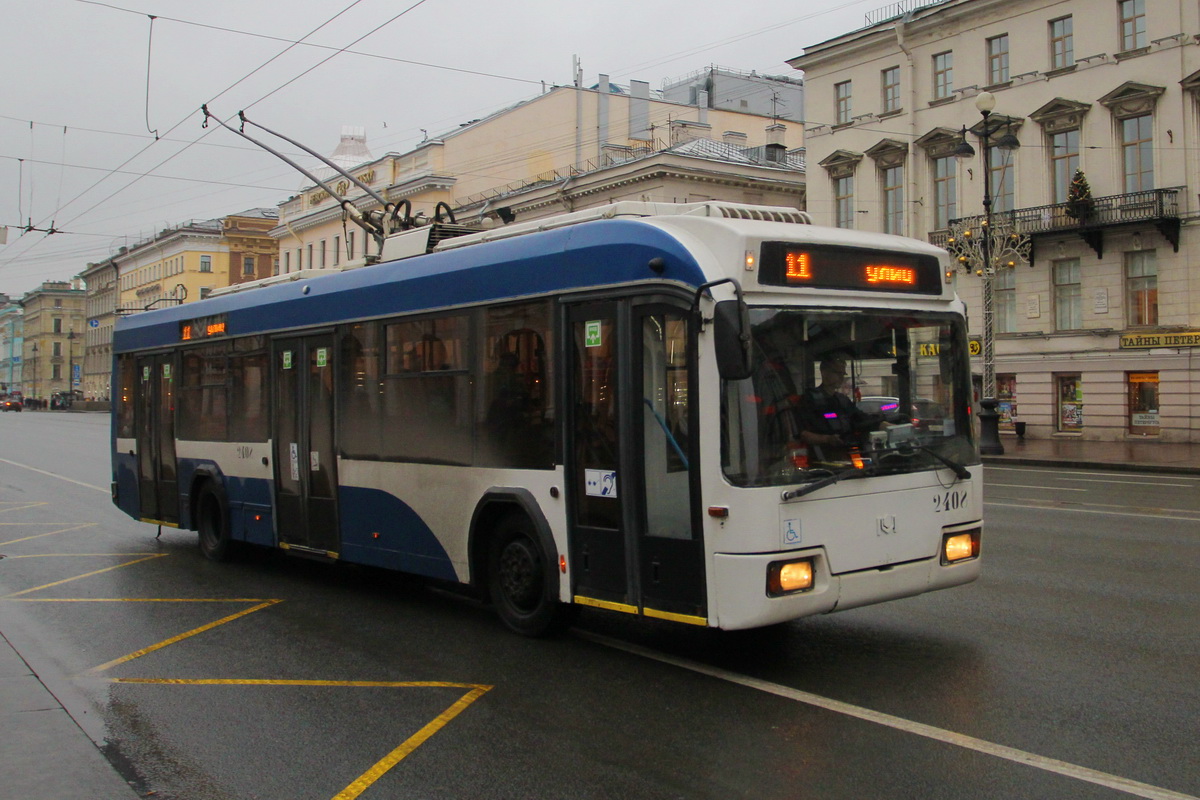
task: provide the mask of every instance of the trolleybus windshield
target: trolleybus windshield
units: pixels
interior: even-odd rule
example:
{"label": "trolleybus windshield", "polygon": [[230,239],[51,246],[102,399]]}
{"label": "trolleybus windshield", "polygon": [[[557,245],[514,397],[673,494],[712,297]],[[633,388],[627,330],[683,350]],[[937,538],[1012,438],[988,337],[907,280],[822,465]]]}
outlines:
{"label": "trolleybus windshield", "polygon": [[[727,480],[742,486],[787,485],[817,480],[835,471],[859,466],[849,474],[864,476],[943,468],[945,458],[959,465],[979,462],[971,427],[969,377],[963,321],[955,315],[877,310],[839,310],[755,308],[750,311],[755,369],[749,379],[724,382],[722,397],[722,463]],[[805,437],[804,430],[819,432]]]}

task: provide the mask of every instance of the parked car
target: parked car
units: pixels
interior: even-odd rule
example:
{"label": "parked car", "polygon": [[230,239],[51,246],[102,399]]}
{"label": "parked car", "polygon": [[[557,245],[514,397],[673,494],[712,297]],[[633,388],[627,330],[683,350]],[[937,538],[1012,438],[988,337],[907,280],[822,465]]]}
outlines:
{"label": "parked car", "polygon": [[22,404],[20,400],[12,398],[5,398],[0,401],[0,410],[7,412],[8,411],[15,411],[19,412],[23,410]]}

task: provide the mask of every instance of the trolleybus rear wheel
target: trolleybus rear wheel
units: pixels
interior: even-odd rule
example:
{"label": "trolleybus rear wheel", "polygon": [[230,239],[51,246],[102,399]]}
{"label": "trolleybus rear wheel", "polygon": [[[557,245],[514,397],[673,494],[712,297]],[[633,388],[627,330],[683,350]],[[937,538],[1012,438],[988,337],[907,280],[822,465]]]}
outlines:
{"label": "trolleybus rear wheel", "polygon": [[232,553],[233,542],[230,537],[228,521],[220,492],[208,484],[202,488],[197,501],[197,526],[200,550],[207,559],[220,562],[229,560]]}
{"label": "trolleybus rear wheel", "polygon": [[548,596],[546,581],[547,567],[546,556],[527,517],[522,514],[511,514],[500,522],[491,541],[488,569],[488,582],[491,599],[501,620],[513,631],[528,636],[543,636],[560,632],[570,624],[572,607],[558,601],[556,597]]}

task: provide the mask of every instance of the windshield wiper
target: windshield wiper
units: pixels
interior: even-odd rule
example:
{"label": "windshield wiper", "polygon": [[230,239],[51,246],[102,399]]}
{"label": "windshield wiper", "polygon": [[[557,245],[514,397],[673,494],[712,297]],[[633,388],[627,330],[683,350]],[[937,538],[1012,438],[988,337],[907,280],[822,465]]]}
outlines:
{"label": "windshield wiper", "polygon": [[843,479],[859,473],[868,474],[866,467],[850,467],[839,471],[799,488],[782,491],[781,500],[786,501],[800,497],[836,483]]}

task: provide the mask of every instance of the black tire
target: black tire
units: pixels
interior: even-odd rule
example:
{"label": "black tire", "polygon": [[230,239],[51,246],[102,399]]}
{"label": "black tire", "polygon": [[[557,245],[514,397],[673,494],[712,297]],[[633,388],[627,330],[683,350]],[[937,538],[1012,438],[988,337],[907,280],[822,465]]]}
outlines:
{"label": "black tire", "polygon": [[218,562],[228,561],[232,555],[234,543],[231,539],[226,506],[221,493],[211,484],[207,484],[201,489],[196,506],[196,521],[199,538],[199,546],[203,555],[210,560]]}
{"label": "black tire", "polygon": [[504,518],[496,528],[490,543],[488,565],[488,586],[492,602],[500,619],[511,630],[524,636],[541,637],[558,633],[569,627],[574,607],[558,601],[556,587],[547,586],[548,565],[546,556],[530,521],[524,514],[514,513]]}

